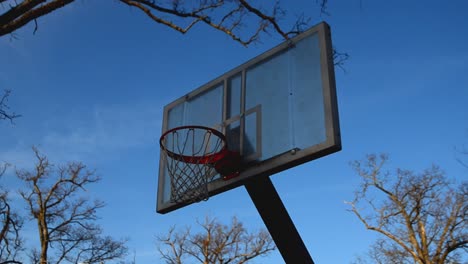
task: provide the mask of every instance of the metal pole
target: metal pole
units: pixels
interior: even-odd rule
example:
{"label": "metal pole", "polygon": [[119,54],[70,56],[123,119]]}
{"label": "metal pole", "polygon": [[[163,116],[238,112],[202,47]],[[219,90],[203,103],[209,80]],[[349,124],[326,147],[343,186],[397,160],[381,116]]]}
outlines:
{"label": "metal pole", "polygon": [[285,262],[293,264],[297,263],[306,264],[314,264],[313,260],[303,242],[295,226],[269,177],[260,177],[250,180],[245,185],[247,191],[256,207],[273,239]]}

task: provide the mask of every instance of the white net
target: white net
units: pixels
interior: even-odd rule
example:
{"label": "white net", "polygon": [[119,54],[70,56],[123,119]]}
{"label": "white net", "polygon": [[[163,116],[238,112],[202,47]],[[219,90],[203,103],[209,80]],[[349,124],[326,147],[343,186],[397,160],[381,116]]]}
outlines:
{"label": "white net", "polygon": [[170,201],[174,203],[188,203],[197,202],[209,199],[208,184],[216,175],[215,164],[221,157],[223,148],[225,147],[225,140],[223,135],[219,132],[209,128],[201,127],[182,127],[170,131],[161,138],[161,147],[166,155],[166,165],[170,177],[171,189]]}

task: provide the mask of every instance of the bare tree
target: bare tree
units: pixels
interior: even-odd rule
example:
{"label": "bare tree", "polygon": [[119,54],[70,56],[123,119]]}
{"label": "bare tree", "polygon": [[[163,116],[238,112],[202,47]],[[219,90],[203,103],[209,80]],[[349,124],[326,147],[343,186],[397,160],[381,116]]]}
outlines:
{"label": "bare tree", "polygon": [[[191,30],[196,24],[202,24],[213,28],[226,34],[243,45],[247,45],[258,40],[261,33],[271,31],[276,33],[287,39],[301,31],[309,20],[300,15],[290,30],[284,30],[278,22],[287,14],[280,6],[278,1],[266,4],[269,8],[255,5],[252,0],[233,0],[229,1],[221,0],[208,0],[194,1],[172,0],[159,1],[151,0],[117,0],[121,3],[139,10],[157,24],[164,25],[184,34]],[[74,2],[74,0],[0,0],[5,10],[0,16],[0,36],[12,33],[29,23],[34,22],[35,26],[34,33],[38,28],[38,19]],[[328,0],[317,0],[323,13],[325,13]],[[246,33],[246,29],[253,25],[250,32]]]}
{"label": "bare tree", "polygon": [[[0,264],[7,263],[22,263],[16,260],[18,253],[23,250],[23,242],[19,233],[23,223],[22,219],[11,207],[8,195],[8,191],[6,190],[0,185],[0,219],[1,223],[0,232]],[[4,90],[3,94],[0,98],[0,120],[8,120],[12,123],[15,118],[21,116],[11,112],[7,102],[11,92],[10,90]],[[4,174],[9,164],[0,162],[0,179]]]}
{"label": "bare tree", "polygon": [[[8,120],[11,122],[13,122],[13,118],[14,119],[21,116],[13,112],[10,112],[10,109],[8,105],[7,106],[8,99],[11,93],[11,90],[5,90],[4,89],[3,94],[0,98],[0,120]],[[1,2],[1,0],[0,0],[0,4]]]}
{"label": "bare tree", "polygon": [[[40,251],[32,251],[31,256],[32,263],[61,263],[65,262],[78,263],[96,263],[123,258],[126,254],[127,249],[123,240],[118,241],[106,236],[102,236],[102,228],[95,223],[97,219],[96,211],[103,207],[104,203],[100,201],[91,202],[88,197],[80,196],[88,185],[100,181],[93,171],[87,170],[86,166],[81,163],[70,163],[64,166],[55,167],[50,161],[35,148],[33,148],[37,162],[33,171],[17,171],[17,177],[27,183],[28,188],[19,192],[28,205],[29,215],[37,222],[40,245]],[[51,251],[56,257],[51,257]]]}
{"label": "bare tree", "polygon": [[182,264],[184,259],[190,259],[190,263],[198,262],[203,263],[223,264],[232,263],[241,264],[260,256],[265,256],[276,248],[268,232],[265,229],[255,233],[249,233],[237,219],[233,218],[230,225],[225,225],[220,223],[215,219],[211,219],[207,217],[203,223],[197,222],[203,228],[201,233],[191,234],[190,227],[178,232],[172,227],[166,236],[159,236],[157,239],[159,243],[158,248],[162,258],[169,264]]}
{"label": "bare tree", "polygon": [[373,263],[411,263],[428,264],[461,263],[463,256],[467,249],[468,237],[467,222],[468,204],[468,186],[466,181],[458,185],[449,181],[441,170],[436,165],[419,173],[407,170],[397,169],[394,174],[383,170],[384,165],[389,158],[385,155],[369,155],[365,161],[356,161],[351,164],[362,179],[362,184],[355,194],[354,200],[349,203],[351,207],[350,211],[354,213],[367,229],[383,235],[371,246],[369,257]]}
{"label": "bare tree", "polygon": [[[23,223],[21,217],[16,213],[12,210],[8,196],[8,192],[0,187],[0,218],[2,225],[0,231],[0,263],[22,263],[16,260],[18,253],[22,251],[23,247],[23,242],[19,234],[21,228]],[[0,165],[0,177],[3,176],[7,168],[8,164]]]}

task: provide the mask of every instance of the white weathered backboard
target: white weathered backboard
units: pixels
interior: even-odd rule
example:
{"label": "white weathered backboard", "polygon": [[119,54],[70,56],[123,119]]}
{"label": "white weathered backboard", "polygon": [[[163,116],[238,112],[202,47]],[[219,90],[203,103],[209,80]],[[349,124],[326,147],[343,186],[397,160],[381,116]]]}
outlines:
{"label": "white weathered backboard", "polygon": [[[239,151],[245,166],[239,176],[229,180],[224,180],[216,176],[208,185],[209,196],[214,195],[242,185],[251,178],[273,174],[340,150],[341,146],[336,97],[332,46],[329,26],[325,23],[320,23],[310,29],[224,74],[167,105],[164,109],[162,133],[172,128],[189,125],[199,125],[214,128],[226,135],[230,150]],[[171,189],[170,178],[166,166],[166,156],[161,155],[159,166],[159,177],[157,203],[157,211],[162,214],[187,205],[187,203],[171,203]]]}

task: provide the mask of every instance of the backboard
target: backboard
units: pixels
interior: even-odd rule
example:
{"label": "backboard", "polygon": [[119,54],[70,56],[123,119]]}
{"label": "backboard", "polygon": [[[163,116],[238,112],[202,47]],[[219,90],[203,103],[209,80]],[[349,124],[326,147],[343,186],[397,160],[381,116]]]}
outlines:
{"label": "backboard", "polygon": [[[341,146],[336,97],[332,48],[329,26],[323,22],[226,73],[165,106],[163,116],[162,133],[176,127],[192,125],[214,128],[225,135],[229,149],[240,153],[243,166],[242,170],[238,176],[224,181],[220,176],[210,177],[208,192],[210,196],[241,186],[254,177],[268,176],[340,150]],[[157,212],[166,213],[189,204],[181,202],[171,202],[171,187],[167,164],[168,156],[160,155],[157,203]]]}

